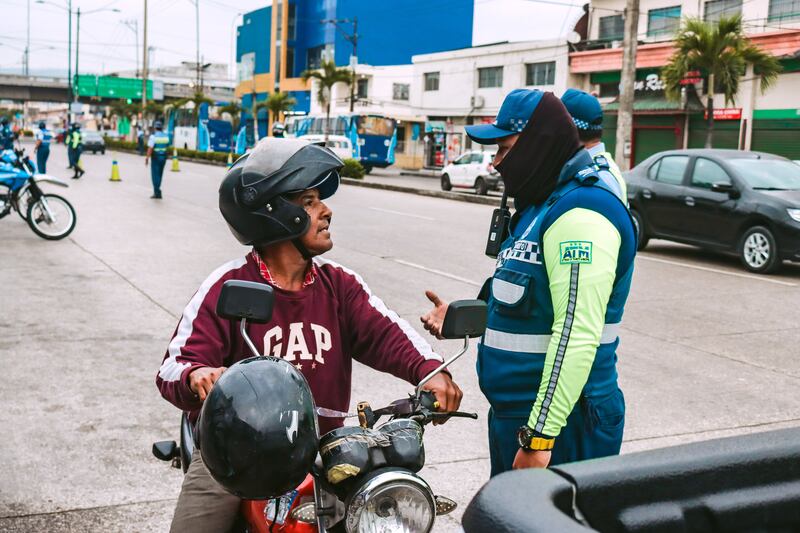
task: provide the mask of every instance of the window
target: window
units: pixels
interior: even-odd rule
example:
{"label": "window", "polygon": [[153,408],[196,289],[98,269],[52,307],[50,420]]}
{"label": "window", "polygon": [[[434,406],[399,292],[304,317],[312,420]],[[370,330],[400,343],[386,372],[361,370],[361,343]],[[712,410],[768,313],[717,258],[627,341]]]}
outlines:
{"label": "window", "polygon": [[695,163],[691,183],[692,186],[699,187],[707,189],[711,189],[712,185],[718,183],[732,184],[731,180],[725,170],[721,168],[718,164],[708,159],[702,158],[698,158]]}
{"label": "window", "polygon": [[657,181],[669,184],[678,185],[682,184],[685,171],[689,160],[689,156],[665,156],[660,161],[658,165],[656,179]]}
{"label": "window", "polygon": [[357,80],[356,93],[356,97],[359,99],[368,99],[368,90],[369,78],[361,78]]}
{"label": "window", "polygon": [[478,68],[478,75],[479,78],[478,83],[478,88],[489,88],[502,87],[503,81],[503,66],[498,67]]}
{"label": "window", "polygon": [[393,100],[398,100],[405,101],[409,100],[409,84],[393,83]]}
{"label": "window", "polygon": [[600,17],[599,22],[599,40],[622,40],[624,35],[624,23],[622,15],[614,15],[612,16]]}
{"label": "window", "polygon": [[550,62],[534,63],[526,64],[526,85],[530,86],[541,85],[553,85],[555,81],[555,72],[556,64],[554,60]]}
{"label": "window", "polygon": [[285,71],[286,77],[291,78],[295,76],[295,49],[292,47],[287,47],[286,62],[286,67]]}
{"label": "window", "polygon": [[458,165],[462,165],[469,164],[471,161],[471,154],[468,153],[461,156],[454,161],[453,164]]}
{"label": "window", "polygon": [[711,22],[716,22],[723,16],[728,17],[742,13],[741,12],[742,0],[713,0],[705,3],[705,7],[704,20]]}
{"label": "window", "polygon": [[320,68],[321,64],[324,47],[324,45],[314,47],[307,49],[307,69],[312,70]]}
{"label": "window", "polygon": [[287,40],[296,40],[296,4],[290,2],[289,6],[288,21],[287,36]]}
{"label": "window", "polygon": [[681,9],[680,5],[665,8],[648,10],[648,37],[659,36],[669,36],[675,33],[678,29],[680,25]]}
{"label": "window", "polygon": [[424,73],[424,91],[439,91],[439,72],[433,72],[429,73]]}
{"label": "window", "polygon": [[605,97],[615,97],[620,95],[620,82],[614,82],[612,83],[605,83],[599,84],[599,96],[604,98]]}
{"label": "window", "polygon": [[778,21],[796,19],[800,18],[800,0],[770,0],[768,21]]}
{"label": "window", "polygon": [[394,133],[395,129],[395,121],[392,119],[375,116],[360,116],[357,120],[357,133],[360,135],[375,135],[387,137],[391,137]]}

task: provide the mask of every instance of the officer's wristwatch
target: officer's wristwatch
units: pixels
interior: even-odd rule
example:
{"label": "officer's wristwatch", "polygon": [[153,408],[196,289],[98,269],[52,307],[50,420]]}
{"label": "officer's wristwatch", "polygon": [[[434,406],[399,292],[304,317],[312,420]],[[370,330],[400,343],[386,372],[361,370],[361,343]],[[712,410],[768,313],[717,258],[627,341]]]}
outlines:
{"label": "officer's wristwatch", "polygon": [[517,437],[520,448],[529,451],[548,451],[553,449],[555,441],[555,438],[545,436],[536,432],[527,425],[523,425],[517,432]]}

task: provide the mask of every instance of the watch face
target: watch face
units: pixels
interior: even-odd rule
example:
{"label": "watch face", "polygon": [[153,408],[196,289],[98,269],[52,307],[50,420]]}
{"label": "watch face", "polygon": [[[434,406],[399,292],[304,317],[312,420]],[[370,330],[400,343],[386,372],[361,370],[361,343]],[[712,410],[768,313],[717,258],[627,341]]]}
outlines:
{"label": "watch face", "polygon": [[528,426],[524,426],[519,428],[517,435],[518,441],[519,446],[523,448],[529,448],[533,434],[532,430]]}

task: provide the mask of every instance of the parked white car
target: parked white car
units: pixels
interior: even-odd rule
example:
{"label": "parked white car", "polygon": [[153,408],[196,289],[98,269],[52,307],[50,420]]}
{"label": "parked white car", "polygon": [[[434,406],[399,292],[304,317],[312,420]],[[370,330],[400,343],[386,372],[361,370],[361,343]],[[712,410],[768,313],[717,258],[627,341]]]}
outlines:
{"label": "parked white car", "polygon": [[476,194],[485,195],[490,190],[500,190],[503,186],[499,174],[492,165],[495,153],[490,152],[468,151],[454,161],[443,168],[441,176],[441,189],[448,192],[453,188],[468,188],[475,189]]}
{"label": "parked white car", "polygon": [[341,135],[329,135],[326,143],[324,140],[324,135],[312,134],[314,135],[305,135],[299,138],[307,141],[327,147],[342,159],[346,159],[353,158],[353,151],[352,144],[349,138]]}

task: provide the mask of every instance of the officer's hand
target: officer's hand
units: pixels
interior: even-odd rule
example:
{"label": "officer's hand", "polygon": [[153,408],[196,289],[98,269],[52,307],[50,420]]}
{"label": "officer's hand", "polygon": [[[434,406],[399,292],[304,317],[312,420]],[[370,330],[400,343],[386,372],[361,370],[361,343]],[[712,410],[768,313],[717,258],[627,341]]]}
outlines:
{"label": "officer's hand", "polygon": [[552,452],[550,451],[539,451],[541,450],[531,451],[520,449],[518,450],[513,463],[513,469],[540,468],[546,468],[550,463]]}
{"label": "officer's hand", "polygon": [[[452,380],[448,374],[440,373],[435,376],[425,384],[425,389],[431,391],[439,404],[438,411],[454,411],[458,410],[463,394],[461,390]],[[434,425],[447,422],[444,420],[440,422],[434,421]]]}
{"label": "officer's hand", "polygon": [[210,367],[200,367],[189,373],[189,385],[191,390],[198,396],[201,401],[204,401],[207,396],[210,392],[214,384],[227,368],[223,367],[214,368]]}
{"label": "officer's hand", "polygon": [[427,298],[433,303],[434,307],[430,312],[420,317],[425,329],[438,338],[442,340],[441,332],[444,319],[448,307],[448,303],[444,302],[432,291],[426,291],[425,293]]}

